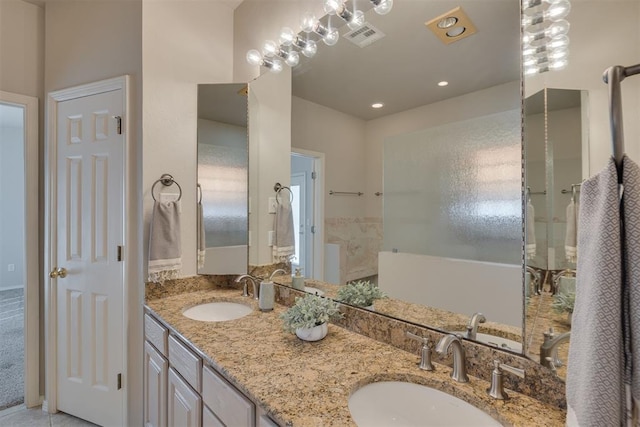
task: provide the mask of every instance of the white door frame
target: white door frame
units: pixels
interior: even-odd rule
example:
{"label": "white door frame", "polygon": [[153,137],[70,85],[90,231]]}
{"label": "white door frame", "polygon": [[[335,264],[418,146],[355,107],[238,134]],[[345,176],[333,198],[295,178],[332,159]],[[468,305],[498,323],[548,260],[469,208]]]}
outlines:
{"label": "white door frame", "polygon": [[127,220],[127,213],[132,207],[130,201],[135,190],[132,186],[133,181],[130,148],[132,134],[130,130],[130,91],[129,75],[118,77],[60,90],[49,93],[47,99],[46,123],[47,131],[45,146],[45,247],[44,272],[45,294],[45,337],[46,383],[43,410],[50,413],[57,413],[57,284],[49,278],[49,274],[56,259],[57,225],[57,211],[53,208],[57,195],[56,188],[54,184],[57,180],[57,163],[56,165],[58,103],[79,98],[117,90],[123,90],[123,112],[122,123],[124,139],[124,163],[123,218],[125,245],[123,261],[123,329],[122,333],[124,405],[122,425],[127,425],[129,380],[128,369],[128,349],[127,330],[129,326],[129,308],[136,301],[129,301],[127,297],[129,287],[136,285],[130,278],[135,277],[133,264],[136,233],[136,224]]}
{"label": "white door frame", "polygon": [[39,217],[38,183],[39,179],[38,130],[38,99],[34,97],[0,91],[0,102],[24,108],[24,120],[25,200],[25,275],[24,302],[25,306],[24,317],[24,402],[27,407],[39,406],[41,402],[39,387],[40,378],[39,359],[39,324],[40,320],[39,309]]}
{"label": "white door frame", "polygon": [[313,271],[308,273],[307,277],[322,281],[324,277],[324,248],[325,244],[324,227],[324,200],[325,154],[320,152],[291,147],[292,154],[299,154],[304,156],[313,158],[313,166],[317,176],[314,182],[314,222],[315,228],[313,248]]}

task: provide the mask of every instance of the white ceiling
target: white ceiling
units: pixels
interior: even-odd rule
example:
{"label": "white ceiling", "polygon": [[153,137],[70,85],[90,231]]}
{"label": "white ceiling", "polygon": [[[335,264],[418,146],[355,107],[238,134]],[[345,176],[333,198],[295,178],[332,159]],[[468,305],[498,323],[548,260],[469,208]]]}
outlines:
{"label": "white ceiling", "polygon": [[[518,0],[396,0],[389,15],[379,16],[372,9],[365,13],[367,21],[387,36],[365,48],[358,47],[342,37],[336,46],[329,47],[318,41],[318,53],[310,60],[305,58],[293,71],[293,91],[294,95],[366,120],[372,119],[520,79],[520,8]],[[448,45],[441,42],[424,24],[428,21],[453,9],[460,5],[478,29],[476,34]],[[378,111],[369,107],[373,102],[383,102],[386,106]],[[441,80],[449,81],[449,85],[443,88],[436,85]],[[343,22],[334,15],[330,23]],[[339,32],[343,34],[349,30],[344,25]]]}

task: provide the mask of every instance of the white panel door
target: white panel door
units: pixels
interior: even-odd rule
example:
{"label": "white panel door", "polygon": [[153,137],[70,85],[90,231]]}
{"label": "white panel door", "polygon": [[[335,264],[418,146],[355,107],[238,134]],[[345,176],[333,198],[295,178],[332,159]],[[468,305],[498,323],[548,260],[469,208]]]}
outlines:
{"label": "white panel door", "polygon": [[[104,426],[123,425],[124,394],[117,375],[123,372],[124,360],[123,305],[123,262],[118,261],[117,247],[124,242],[123,221],[124,135],[119,134],[117,116],[123,116],[123,89],[61,102],[58,104],[57,125],[57,181],[56,185],[57,233],[57,257],[58,278],[52,272],[57,288],[57,409]],[[66,278],[60,272],[66,269]]]}

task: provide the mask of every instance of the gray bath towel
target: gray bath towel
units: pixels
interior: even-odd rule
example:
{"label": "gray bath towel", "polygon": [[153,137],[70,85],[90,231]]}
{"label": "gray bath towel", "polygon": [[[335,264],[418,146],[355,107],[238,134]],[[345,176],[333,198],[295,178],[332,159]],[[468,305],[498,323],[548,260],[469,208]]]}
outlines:
{"label": "gray bath towel", "polygon": [[626,347],[628,360],[627,376],[631,376],[631,389],[633,400],[633,410],[635,421],[634,425],[638,425],[638,417],[640,398],[640,167],[626,156],[623,156],[623,196],[622,200],[623,210],[623,238],[624,244],[623,249],[624,283],[626,294],[629,298],[629,304],[624,306],[628,310],[625,316],[627,336],[629,341]]}
{"label": "gray bath towel", "polygon": [[577,232],[578,218],[579,212],[578,205],[573,198],[566,209],[566,220],[565,251],[566,260],[572,263],[576,263],[577,259]]}
{"label": "gray bath towel", "polygon": [[176,279],[182,266],[181,260],[180,201],[160,202],[156,201],[154,204],[150,229],[149,246],[148,280],[157,283],[164,283],[165,280]]}
{"label": "gray bath towel", "polygon": [[273,244],[272,250],[274,262],[288,262],[295,253],[295,240],[292,207],[289,199],[285,197],[280,200],[277,205],[274,223],[275,237]]}
{"label": "gray bath towel", "polygon": [[622,272],[620,210],[617,171],[614,161],[610,159],[606,169],[583,183],[580,204],[578,235],[580,254],[577,265],[576,300],[573,314],[566,387],[568,409],[566,425],[587,427],[620,426],[624,419],[625,401],[623,374],[624,368],[622,311]]}
{"label": "gray bath towel", "polygon": [[197,268],[199,269],[203,268],[205,263],[206,247],[206,243],[204,223],[204,215],[202,202],[201,201],[197,203]]}
{"label": "gray bath towel", "polygon": [[535,259],[537,250],[536,244],[535,229],[535,212],[534,207],[530,199],[527,201],[526,222],[526,255],[527,259]]}

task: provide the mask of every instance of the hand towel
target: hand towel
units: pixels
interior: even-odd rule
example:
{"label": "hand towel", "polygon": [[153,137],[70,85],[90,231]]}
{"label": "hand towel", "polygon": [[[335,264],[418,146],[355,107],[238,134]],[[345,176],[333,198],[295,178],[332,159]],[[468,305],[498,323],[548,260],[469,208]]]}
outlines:
{"label": "hand towel", "polygon": [[577,220],[579,213],[578,205],[573,198],[572,199],[566,209],[566,221],[565,248],[565,255],[567,262],[576,263],[577,259]]}
{"label": "hand towel", "polygon": [[629,341],[626,346],[627,360],[627,380],[631,386],[631,392],[633,399],[633,404],[627,407],[627,418],[632,417],[632,413],[636,414],[635,425],[639,425],[637,417],[640,400],[640,169],[637,164],[627,157],[623,155],[622,164],[622,173],[623,195],[622,199],[623,221],[623,275],[625,294],[630,299],[625,303],[626,313],[625,317],[627,337]]}
{"label": "hand towel", "polygon": [[206,241],[204,223],[204,219],[203,206],[200,200],[197,204],[197,268],[199,269],[203,268],[205,263],[206,247]]}
{"label": "hand towel", "polygon": [[154,202],[150,229],[149,246],[148,280],[154,282],[163,284],[164,281],[177,278],[182,266],[181,258],[180,205],[180,201],[160,202]]}
{"label": "hand towel", "polygon": [[280,199],[277,205],[274,223],[275,236],[273,244],[272,251],[274,262],[288,262],[295,253],[295,240],[293,218],[292,207],[290,201],[286,197]]}
{"label": "hand towel", "polygon": [[526,259],[534,259],[536,256],[536,248],[535,225],[535,211],[531,200],[527,200],[526,223],[526,237],[527,241],[526,246]]}
{"label": "hand towel", "polygon": [[573,316],[566,384],[567,408],[567,426],[579,425],[583,427],[620,426],[624,417],[624,387],[623,374],[624,368],[622,314],[622,270],[620,210],[617,172],[615,162],[611,158],[606,169],[583,183],[580,202],[578,236],[580,255],[577,265],[576,299]]}

